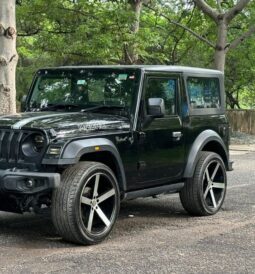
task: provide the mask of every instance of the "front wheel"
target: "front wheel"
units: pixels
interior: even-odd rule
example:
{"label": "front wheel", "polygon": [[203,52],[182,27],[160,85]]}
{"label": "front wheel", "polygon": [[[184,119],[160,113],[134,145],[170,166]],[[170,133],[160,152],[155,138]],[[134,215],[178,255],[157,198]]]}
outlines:
{"label": "front wheel", "polygon": [[218,154],[211,152],[201,152],[199,156],[198,162],[196,166],[193,178],[187,180],[184,187],[180,193],[180,199],[183,206],[186,211],[193,215],[201,216],[205,216],[212,215],[218,212],[222,205],[224,201],[226,193],[227,181],[226,171],[225,166],[221,158]]}
{"label": "front wheel", "polygon": [[107,237],[111,231],[114,225],[118,215],[120,206],[120,194],[118,184],[114,174],[106,165],[95,162],[82,162],[65,170],[62,176],[61,186],[54,191],[52,201],[52,216],[53,222],[59,234],[66,240],[74,243],[83,244],[92,244],[99,243]]}

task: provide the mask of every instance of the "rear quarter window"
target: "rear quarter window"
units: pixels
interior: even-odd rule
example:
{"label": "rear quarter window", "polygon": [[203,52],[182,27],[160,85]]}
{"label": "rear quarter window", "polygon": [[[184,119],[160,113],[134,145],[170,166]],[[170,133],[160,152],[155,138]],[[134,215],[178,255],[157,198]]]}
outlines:
{"label": "rear quarter window", "polygon": [[218,78],[212,78],[192,77],[188,77],[187,80],[187,88],[189,99],[190,107],[193,109],[206,109],[210,108],[219,109],[221,106],[220,87],[220,83]]}

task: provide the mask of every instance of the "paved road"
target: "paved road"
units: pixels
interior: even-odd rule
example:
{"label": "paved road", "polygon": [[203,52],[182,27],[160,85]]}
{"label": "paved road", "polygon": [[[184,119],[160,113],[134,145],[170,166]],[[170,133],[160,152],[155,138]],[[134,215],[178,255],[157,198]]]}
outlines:
{"label": "paved road", "polygon": [[[12,214],[0,213],[0,273],[7,273],[157,273],[255,273],[255,152],[233,151],[231,156],[235,162],[235,171],[229,174],[229,185],[227,197],[222,210],[216,216],[200,218],[189,217],[182,208],[177,195],[171,196],[163,196],[157,199],[146,198],[123,204],[118,222],[110,238],[100,245],[87,247],[78,247],[64,242],[56,235],[49,218],[27,214],[23,216]],[[134,214],[133,218],[127,217]]]}

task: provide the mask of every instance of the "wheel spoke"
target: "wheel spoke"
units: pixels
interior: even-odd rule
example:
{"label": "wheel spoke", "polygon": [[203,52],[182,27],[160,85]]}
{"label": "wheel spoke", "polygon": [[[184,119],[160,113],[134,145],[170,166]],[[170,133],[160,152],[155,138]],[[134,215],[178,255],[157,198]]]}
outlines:
{"label": "wheel spoke", "polygon": [[213,207],[216,208],[217,206],[215,199],[214,193],[212,187],[210,190],[211,200],[212,198]]}
{"label": "wheel spoke", "polygon": [[204,193],[204,198],[205,200],[207,196],[210,189],[211,189],[211,185],[210,187],[209,183]]}
{"label": "wheel spoke", "polygon": [[100,203],[113,196],[114,194],[115,196],[115,189],[114,188],[108,191],[104,194],[99,197],[98,198],[98,203]]}
{"label": "wheel spoke", "polygon": [[212,187],[215,188],[224,189],[225,188],[225,184],[223,183],[213,182]]}
{"label": "wheel spoke", "polygon": [[91,199],[88,198],[83,196],[81,198],[81,202],[82,204],[91,205]]}
{"label": "wheel spoke", "polygon": [[218,170],[220,166],[220,165],[218,162],[215,168],[211,177],[212,182],[213,181]]}
{"label": "wheel spoke", "polygon": [[97,213],[100,218],[108,228],[109,224],[110,226],[110,222],[109,220],[99,206],[98,205],[96,209],[95,209]]}
{"label": "wheel spoke", "polygon": [[98,185],[99,187],[100,174],[96,174],[95,182],[94,186],[93,197],[96,197],[98,194]]}
{"label": "wheel spoke", "polygon": [[91,232],[93,223],[94,215],[94,208],[91,207],[90,213],[89,217],[88,224],[87,228],[89,232]]}
{"label": "wheel spoke", "polygon": [[208,184],[211,180],[210,179],[209,170],[208,172],[208,167],[207,167],[205,172]]}

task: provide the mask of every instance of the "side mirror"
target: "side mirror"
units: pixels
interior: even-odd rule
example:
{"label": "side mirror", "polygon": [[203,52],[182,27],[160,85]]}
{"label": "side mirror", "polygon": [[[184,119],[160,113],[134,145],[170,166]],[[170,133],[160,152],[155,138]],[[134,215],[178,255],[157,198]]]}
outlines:
{"label": "side mirror", "polygon": [[154,118],[160,118],[164,116],[165,114],[165,104],[164,99],[160,98],[149,98],[148,101],[148,114]]}
{"label": "side mirror", "polygon": [[24,112],[26,109],[26,105],[27,95],[23,95],[21,99],[21,112]]}

